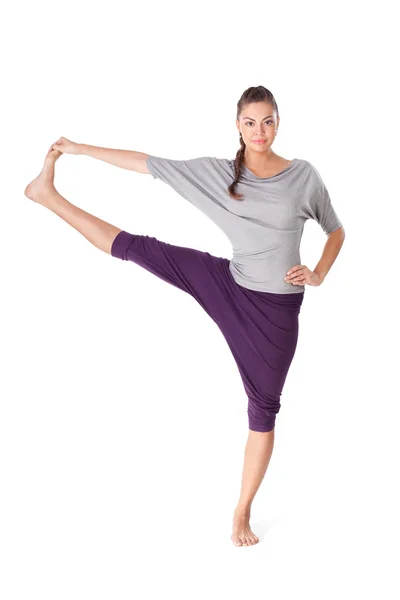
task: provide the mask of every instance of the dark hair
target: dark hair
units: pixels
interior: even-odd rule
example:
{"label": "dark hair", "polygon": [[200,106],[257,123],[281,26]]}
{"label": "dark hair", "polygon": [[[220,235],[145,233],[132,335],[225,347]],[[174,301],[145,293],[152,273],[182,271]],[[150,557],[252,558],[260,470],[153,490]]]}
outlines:
{"label": "dark hair", "polygon": [[[279,113],[277,104],[273,95],[270,91],[263,86],[259,86],[255,87],[251,87],[245,90],[242,95],[237,104],[237,118],[238,120],[242,111],[248,104],[258,102],[266,102],[271,103],[279,118]],[[235,173],[235,178],[228,188],[229,195],[236,200],[243,200],[243,194],[235,193],[235,187],[239,180],[241,173],[245,150],[246,146],[244,142],[241,133],[239,138],[241,146],[239,150],[237,151],[234,163]]]}

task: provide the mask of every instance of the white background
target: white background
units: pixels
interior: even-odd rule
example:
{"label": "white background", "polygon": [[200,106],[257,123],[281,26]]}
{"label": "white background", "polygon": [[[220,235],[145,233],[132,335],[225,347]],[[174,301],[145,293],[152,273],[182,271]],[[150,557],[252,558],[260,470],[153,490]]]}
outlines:
{"label": "white background", "polygon": [[[398,598],[398,466],[399,448],[397,231],[399,222],[398,157],[397,31],[393,2],[178,3],[16,2],[2,10],[2,145],[1,309],[0,500],[0,595],[2,600],[210,598],[333,599]],[[337,260],[321,287],[306,286],[297,350],[285,384],[275,430],[275,445],[268,471],[253,504],[251,525],[261,541],[253,547],[235,547],[230,540],[233,511],[238,499],[247,429],[247,400],[236,364],[219,329],[192,297],[133,264],[101,252],[55,214],[23,196],[26,185],[40,172],[48,147],[61,136],[90,145],[133,150],[181,160],[208,155],[233,159],[240,145],[235,124],[237,102],[246,88],[259,85],[269,88],[277,99],[281,120],[274,150],[283,157],[308,159],[319,169],[347,236]],[[211,220],[162,182],[85,156],[63,155],[56,164],[55,188],[70,202],[127,231],[231,258],[230,242]],[[321,256],[326,237],[316,222],[306,222],[301,248],[302,263],[313,269]]]}

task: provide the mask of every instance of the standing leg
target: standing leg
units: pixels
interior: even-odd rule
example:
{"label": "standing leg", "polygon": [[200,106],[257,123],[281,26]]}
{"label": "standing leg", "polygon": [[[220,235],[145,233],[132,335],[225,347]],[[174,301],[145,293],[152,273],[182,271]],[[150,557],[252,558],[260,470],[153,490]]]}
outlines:
{"label": "standing leg", "polygon": [[101,250],[110,254],[113,240],[121,230],[118,228],[96,217],[73,205],[58,193],[54,186],[54,177],[55,163],[61,154],[59,151],[50,149],[46,156],[43,168],[39,175],[29,184],[25,190],[25,195],[30,199],[46,207],[59,216],[78,231],[95,246]]}
{"label": "standing leg", "polygon": [[245,545],[251,545],[258,542],[259,538],[252,532],[249,525],[251,505],[263,479],[270,461],[274,444],[274,428],[271,431],[261,432],[249,430],[249,434],[245,450],[245,454],[241,486],[241,491],[239,501],[234,513],[232,539],[233,543],[238,546]]}
{"label": "standing leg", "polygon": [[234,512],[231,540],[236,546],[251,545],[260,541],[250,528],[250,512],[253,501],[267,470],[273,450],[275,418],[280,409],[280,398],[288,371],[296,348],[298,333],[298,311],[302,298],[290,298],[286,296],[248,290],[233,286],[229,298],[233,308],[225,311],[218,323],[237,364],[248,399],[248,410],[249,434],[246,446],[240,497]]}

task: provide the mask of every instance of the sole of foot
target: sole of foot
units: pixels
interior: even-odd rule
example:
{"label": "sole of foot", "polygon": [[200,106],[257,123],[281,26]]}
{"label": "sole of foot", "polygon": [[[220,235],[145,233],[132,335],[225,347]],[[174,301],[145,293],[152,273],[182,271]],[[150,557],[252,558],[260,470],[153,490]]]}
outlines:
{"label": "sole of foot", "polygon": [[44,201],[49,194],[55,189],[54,185],[55,163],[61,155],[62,153],[57,150],[50,148],[45,158],[44,164],[42,169],[38,176],[29,183],[24,192],[25,196],[31,200],[40,203]]}

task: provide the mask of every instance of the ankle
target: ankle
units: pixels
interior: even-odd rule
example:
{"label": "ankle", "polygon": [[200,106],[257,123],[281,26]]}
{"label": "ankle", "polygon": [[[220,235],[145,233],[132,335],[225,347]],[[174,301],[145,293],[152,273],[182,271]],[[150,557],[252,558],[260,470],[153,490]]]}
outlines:
{"label": "ankle", "polygon": [[239,502],[236,507],[235,510],[235,514],[242,514],[249,515],[250,513],[251,507],[251,503],[245,502]]}

